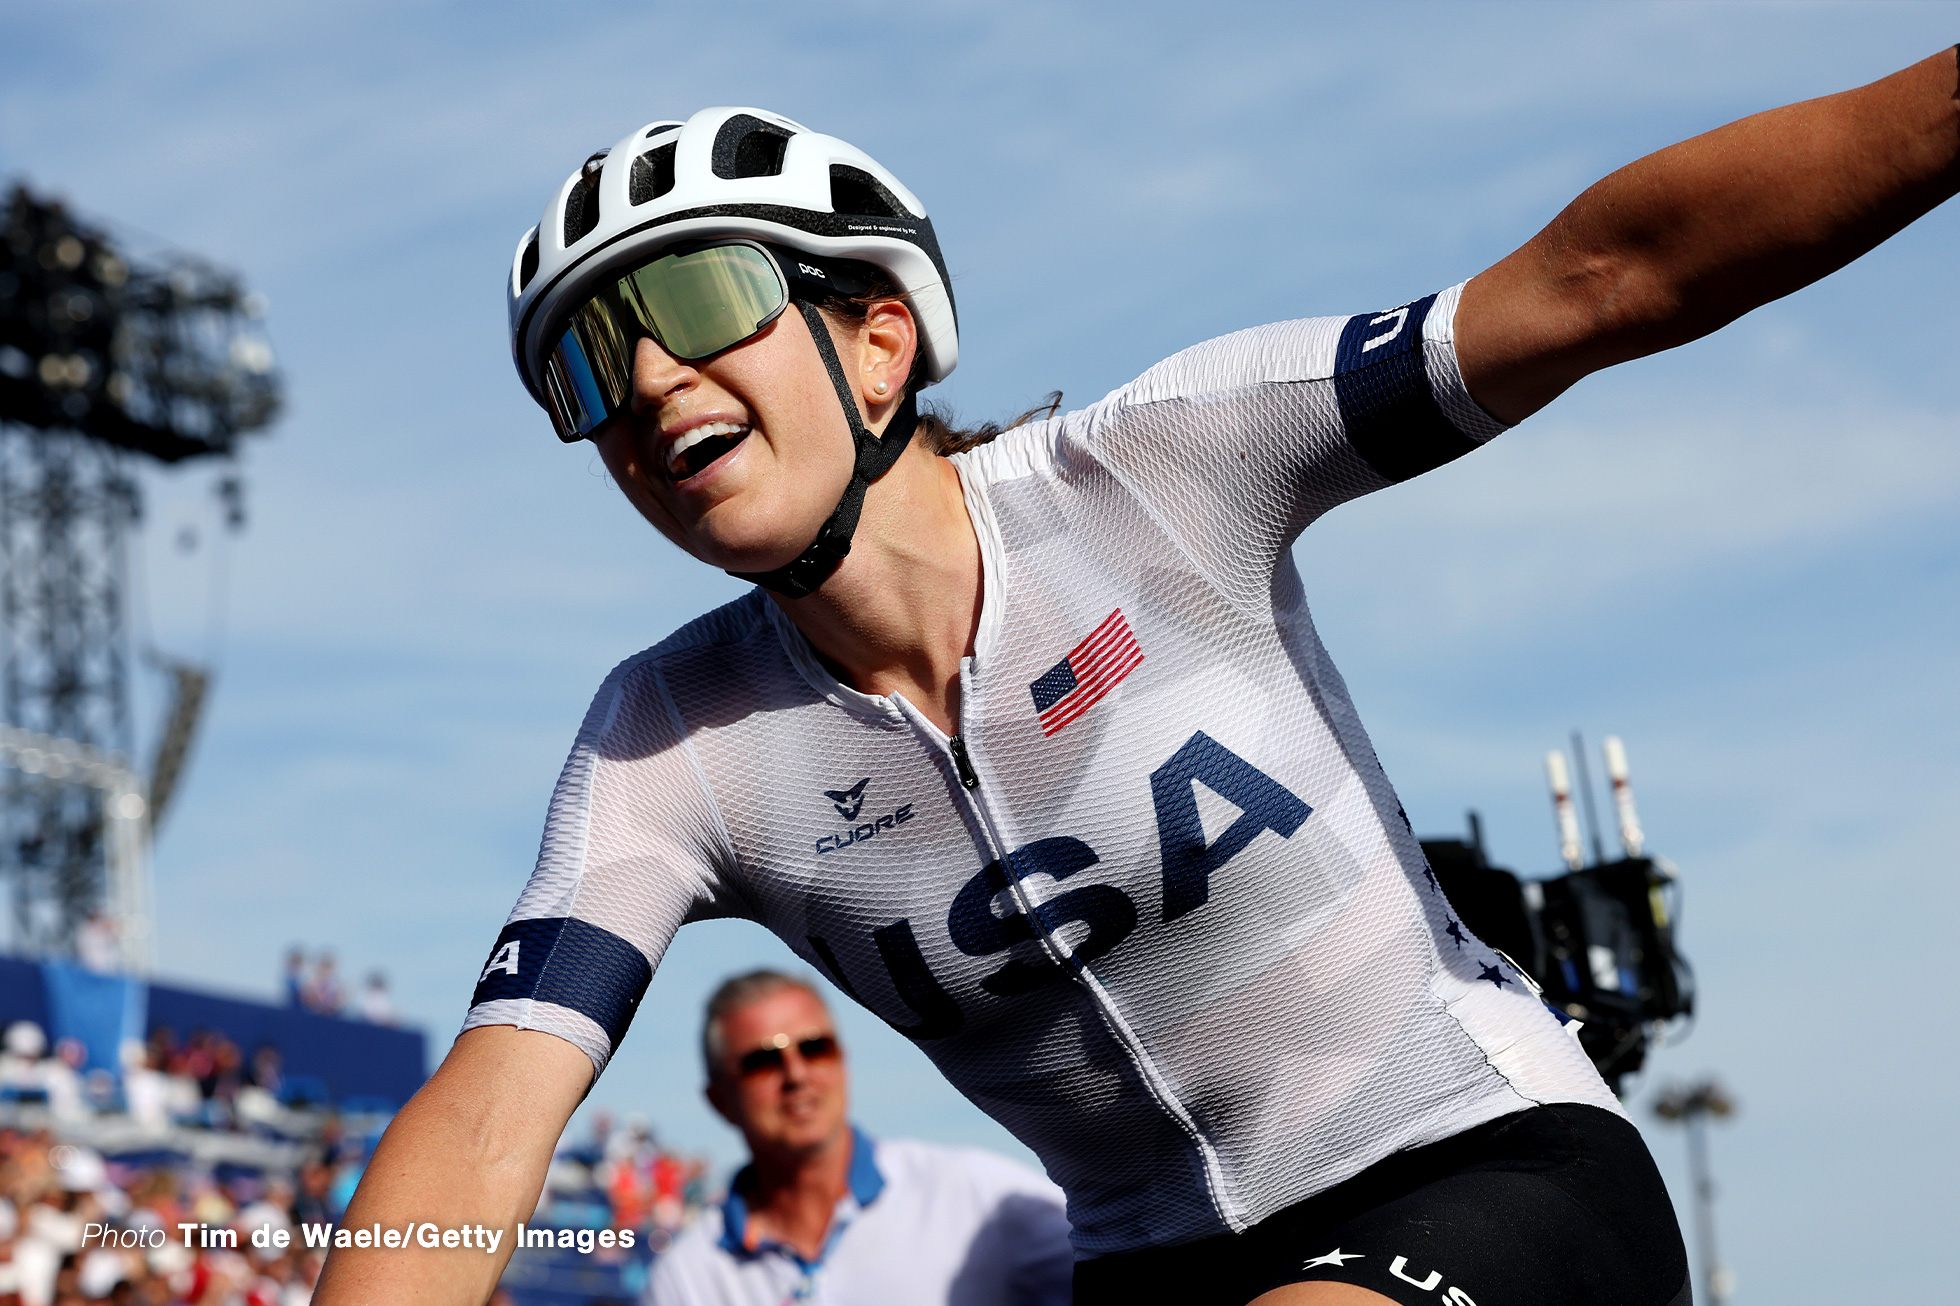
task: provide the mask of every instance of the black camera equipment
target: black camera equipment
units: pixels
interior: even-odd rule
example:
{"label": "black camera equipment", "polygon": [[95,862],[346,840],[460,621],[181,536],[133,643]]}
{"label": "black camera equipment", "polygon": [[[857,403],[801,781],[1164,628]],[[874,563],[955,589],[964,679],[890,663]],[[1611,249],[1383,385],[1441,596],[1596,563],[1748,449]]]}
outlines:
{"label": "black camera equipment", "polygon": [[1643,855],[1617,740],[1609,740],[1607,752],[1627,855],[1610,862],[1601,859],[1595,833],[1593,861],[1581,865],[1562,759],[1550,769],[1569,869],[1555,878],[1528,881],[1486,859],[1478,815],[1470,813],[1470,839],[1424,839],[1421,845],[1444,893],[1472,933],[1513,962],[1538,987],[1545,1002],[1582,1023],[1578,1039],[1616,1094],[1623,1077],[1641,1069],[1651,1045],[1673,1021],[1694,1013],[1693,971],[1674,944],[1680,890],[1673,868],[1664,860]]}

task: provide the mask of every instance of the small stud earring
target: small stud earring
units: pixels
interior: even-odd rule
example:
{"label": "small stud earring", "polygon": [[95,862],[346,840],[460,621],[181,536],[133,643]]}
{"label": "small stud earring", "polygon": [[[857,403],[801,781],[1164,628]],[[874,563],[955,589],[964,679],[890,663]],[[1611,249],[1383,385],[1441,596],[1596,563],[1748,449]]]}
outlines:
{"label": "small stud earring", "polygon": [[875,393],[882,395],[888,392],[889,386],[887,382],[880,381],[873,386]]}

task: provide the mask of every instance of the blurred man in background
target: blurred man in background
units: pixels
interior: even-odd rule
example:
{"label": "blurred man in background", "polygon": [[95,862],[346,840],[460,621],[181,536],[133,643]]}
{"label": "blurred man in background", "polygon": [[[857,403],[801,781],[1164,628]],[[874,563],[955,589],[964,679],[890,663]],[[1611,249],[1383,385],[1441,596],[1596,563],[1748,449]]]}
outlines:
{"label": "blurred man in background", "polygon": [[1073,1260],[1060,1190],[1024,1166],[983,1151],[904,1140],[875,1141],[849,1123],[844,1055],[830,1014],[819,995],[802,981],[765,969],[726,980],[708,1002],[702,1040],[709,1102],[744,1136],[752,1161],[733,1178],[727,1200],[688,1228],[655,1266],[647,1295],[653,1306],[776,1306],[786,1300],[841,1306],[903,1302],[955,1306],[1067,1306]]}

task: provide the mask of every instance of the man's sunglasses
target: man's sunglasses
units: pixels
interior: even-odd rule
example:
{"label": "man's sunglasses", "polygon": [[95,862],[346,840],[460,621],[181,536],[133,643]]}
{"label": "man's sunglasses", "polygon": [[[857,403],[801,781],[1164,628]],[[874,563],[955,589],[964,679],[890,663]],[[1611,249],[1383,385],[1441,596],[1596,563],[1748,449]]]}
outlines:
{"label": "man's sunglasses", "polygon": [[739,1076],[746,1079],[769,1073],[782,1073],[786,1068],[785,1049],[793,1045],[801,1058],[807,1062],[825,1061],[838,1057],[842,1051],[834,1035],[819,1035],[791,1043],[785,1035],[778,1035],[774,1044],[749,1051],[737,1060],[736,1067]]}
{"label": "man's sunglasses", "polygon": [[640,338],[650,336],[678,360],[699,361],[750,339],[779,317],[792,299],[860,294],[872,284],[850,264],[743,239],[671,247],[605,285],[571,313],[559,341],[546,355],[544,373],[548,404],[560,440],[571,443],[585,438],[629,403],[634,351]]}

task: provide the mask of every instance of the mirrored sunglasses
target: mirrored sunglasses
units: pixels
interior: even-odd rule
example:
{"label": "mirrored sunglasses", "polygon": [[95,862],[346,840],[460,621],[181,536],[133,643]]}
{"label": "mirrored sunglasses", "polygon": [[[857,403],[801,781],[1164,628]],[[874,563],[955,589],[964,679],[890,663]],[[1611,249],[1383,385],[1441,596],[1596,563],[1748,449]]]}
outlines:
{"label": "mirrored sunglasses", "polygon": [[789,284],[774,254],[755,241],[732,240],[665,253],[606,285],[572,313],[565,330],[545,360],[545,386],[558,436],[567,443],[582,439],[626,406],[630,393],[634,349],[642,336],[650,336],[676,358],[689,361],[706,358],[751,338],[779,316],[789,302]]}

